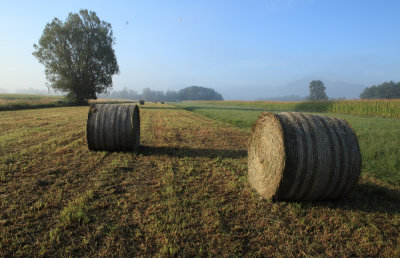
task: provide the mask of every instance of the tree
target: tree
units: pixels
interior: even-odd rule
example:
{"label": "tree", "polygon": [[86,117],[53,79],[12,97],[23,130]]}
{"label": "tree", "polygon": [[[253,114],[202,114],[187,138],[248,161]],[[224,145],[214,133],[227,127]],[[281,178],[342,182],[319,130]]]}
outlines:
{"label": "tree", "polygon": [[165,101],[168,101],[173,102],[179,100],[179,96],[178,92],[170,90],[168,90],[165,94]]}
{"label": "tree", "polygon": [[377,86],[373,85],[375,86],[373,86],[365,88],[363,92],[360,94],[360,98],[363,99],[369,99],[380,98],[378,97]]}
{"label": "tree", "polygon": [[142,91],[142,98],[147,101],[154,101],[155,97],[155,91],[154,91],[149,88],[144,88]]}
{"label": "tree", "polygon": [[97,99],[96,94],[107,92],[112,88],[112,75],[119,73],[119,69],[114,51],[112,46],[116,43],[113,37],[111,24],[100,20],[94,11],[80,10],[78,14],[74,13],[70,13],[65,22],[55,18],[45,26],[43,33],[39,41],[38,45],[34,44],[35,51],[33,55],[38,58],[39,62],[44,64],[46,77],[48,81],[48,86],[59,92],[68,93],[67,98],[78,104],[83,104],[89,99]]}
{"label": "tree", "polygon": [[388,82],[385,82],[381,84],[376,86],[374,85],[370,87],[365,88],[363,92],[360,94],[360,98],[363,99],[385,99],[400,98],[400,82],[396,83],[392,81]]}
{"label": "tree", "polygon": [[179,91],[179,99],[182,100],[223,100],[222,95],[215,91],[214,89],[197,86],[190,86]]}
{"label": "tree", "polygon": [[313,101],[328,100],[328,98],[325,92],[326,87],[325,87],[323,82],[319,80],[314,80],[312,81],[311,81],[309,86],[310,92],[310,94],[308,98],[309,100]]}

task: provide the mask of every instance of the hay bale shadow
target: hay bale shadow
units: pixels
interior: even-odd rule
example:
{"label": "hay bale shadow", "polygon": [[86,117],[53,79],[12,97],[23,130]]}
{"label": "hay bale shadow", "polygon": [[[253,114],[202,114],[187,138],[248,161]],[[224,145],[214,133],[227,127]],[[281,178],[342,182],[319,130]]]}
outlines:
{"label": "hay bale shadow", "polygon": [[162,147],[144,146],[140,146],[139,153],[145,156],[158,155],[165,155],[173,157],[200,157],[215,158],[219,157],[224,158],[235,158],[233,159],[246,158],[247,156],[247,151],[245,150],[216,149],[197,148],[173,147]]}
{"label": "hay bale shadow", "polygon": [[173,107],[153,107],[145,106],[141,106],[140,109],[155,110],[178,110],[177,108]]}
{"label": "hay bale shadow", "polygon": [[359,183],[347,198],[331,201],[312,202],[308,202],[311,206],[316,207],[325,207],[335,209],[341,209],[353,211],[361,211],[369,213],[384,213],[392,215],[396,215],[400,214],[400,191],[395,190],[369,183]]}

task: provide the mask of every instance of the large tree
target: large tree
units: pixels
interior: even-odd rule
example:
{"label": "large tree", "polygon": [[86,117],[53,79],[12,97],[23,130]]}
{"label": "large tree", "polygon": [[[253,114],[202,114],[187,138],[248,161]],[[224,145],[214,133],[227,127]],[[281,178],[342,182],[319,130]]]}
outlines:
{"label": "large tree", "polygon": [[325,87],[323,82],[319,80],[315,80],[311,81],[309,86],[310,94],[308,98],[309,100],[313,101],[328,100],[328,98],[325,92],[326,87]]}
{"label": "large tree", "polygon": [[96,95],[107,91],[112,88],[112,75],[117,74],[119,69],[113,47],[115,40],[113,36],[111,24],[100,20],[94,11],[80,10],[79,14],[75,13],[70,13],[65,22],[55,18],[45,26],[43,33],[39,41],[38,45],[34,44],[35,51],[32,53],[45,67],[45,72],[48,82],[48,86],[59,92],[68,93],[67,97],[74,102],[81,104],[85,103],[89,99],[97,99]]}

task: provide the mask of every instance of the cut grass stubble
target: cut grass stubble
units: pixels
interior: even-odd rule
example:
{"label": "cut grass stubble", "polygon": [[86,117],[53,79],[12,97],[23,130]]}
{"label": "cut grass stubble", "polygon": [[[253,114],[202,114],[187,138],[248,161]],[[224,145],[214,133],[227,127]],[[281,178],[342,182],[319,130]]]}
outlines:
{"label": "cut grass stubble", "polygon": [[[267,255],[293,256],[297,255],[322,256],[399,256],[399,240],[398,230],[400,218],[399,187],[363,173],[359,184],[349,198],[338,202],[273,202],[261,200],[256,192],[252,191],[247,180],[247,165],[246,144],[250,132],[187,111],[176,109],[168,105],[150,104],[141,107],[141,138],[142,146],[139,153],[117,152],[88,152],[85,131],[88,107],[55,108],[49,109],[0,112],[0,121],[20,121],[14,124],[0,123],[7,130],[0,132],[3,153],[7,152],[7,157],[0,157],[4,180],[0,185],[0,256],[38,256],[108,256],[112,255],[129,256],[189,256],[200,255],[223,256],[256,256]],[[20,131],[33,128],[41,129],[37,132],[27,130],[20,148],[12,143],[20,138]],[[58,119],[56,123],[44,123],[36,117]],[[41,138],[43,128],[47,134]]]}

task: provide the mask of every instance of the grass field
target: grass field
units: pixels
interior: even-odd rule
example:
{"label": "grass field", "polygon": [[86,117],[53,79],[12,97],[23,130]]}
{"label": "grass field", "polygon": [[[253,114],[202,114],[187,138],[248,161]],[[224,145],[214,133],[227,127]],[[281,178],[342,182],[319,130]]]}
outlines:
{"label": "grass field", "polygon": [[[400,99],[374,99],[370,100],[347,100],[325,101],[304,101],[290,102],[268,101],[201,101],[189,102],[189,106],[205,107],[203,108],[212,107],[218,107],[233,108],[237,110],[257,109],[264,110],[283,111],[312,112],[322,112],[344,114],[371,116],[378,116],[390,118],[400,118]],[[184,101],[181,105],[186,105]]]}
{"label": "grass field", "polygon": [[57,107],[65,105],[64,101],[62,96],[40,95],[18,94],[0,94],[0,111],[7,110],[16,110],[21,109],[38,108],[53,107]]}
{"label": "grass field", "polygon": [[[86,143],[86,123],[88,107],[68,107],[0,112],[0,256],[68,256],[233,256],[378,256],[400,257],[400,184],[387,171],[370,173],[368,165],[374,169],[374,159],[364,157],[365,166],[360,181],[355,190],[346,200],[328,202],[274,202],[262,200],[251,190],[247,181],[247,162],[246,145],[249,135],[248,124],[261,110],[227,110],[236,118],[243,117],[240,127],[216,120],[169,105],[147,104],[141,107],[141,147],[138,153],[89,152]],[[388,138],[386,144],[391,140],[392,120],[366,119],[359,123],[371,124],[370,129],[359,133],[360,141],[368,131],[381,130]],[[224,109],[212,110],[218,120],[225,120],[216,113],[225,113]],[[348,117],[354,128],[358,117]],[[199,109],[204,115],[207,108]]]}
{"label": "grass field", "polygon": [[25,101],[34,100],[41,100],[46,99],[59,100],[63,99],[63,96],[49,95],[43,95],[25,94],[13,94],[3,93],[5,94],[0,94],[0,99],[5,100],[27,100]]}
{"label": "grass field", "polygon": [[[366,173],[395,184],[400,184],[400,119],[394,118],[389,118],[365,116],[359,116],[343,114],[317,113],[320,114],[344,118],[348,121],[356,132],[358,137],[363,159],[363,165],[364,173]],[[173,104],[176,106],[213,119],[227,123],[249,130],[254,123],[261,112],[268,111],[277,111],[268,106],[261,108],[253,103],[239,102],[182,102]]]}

